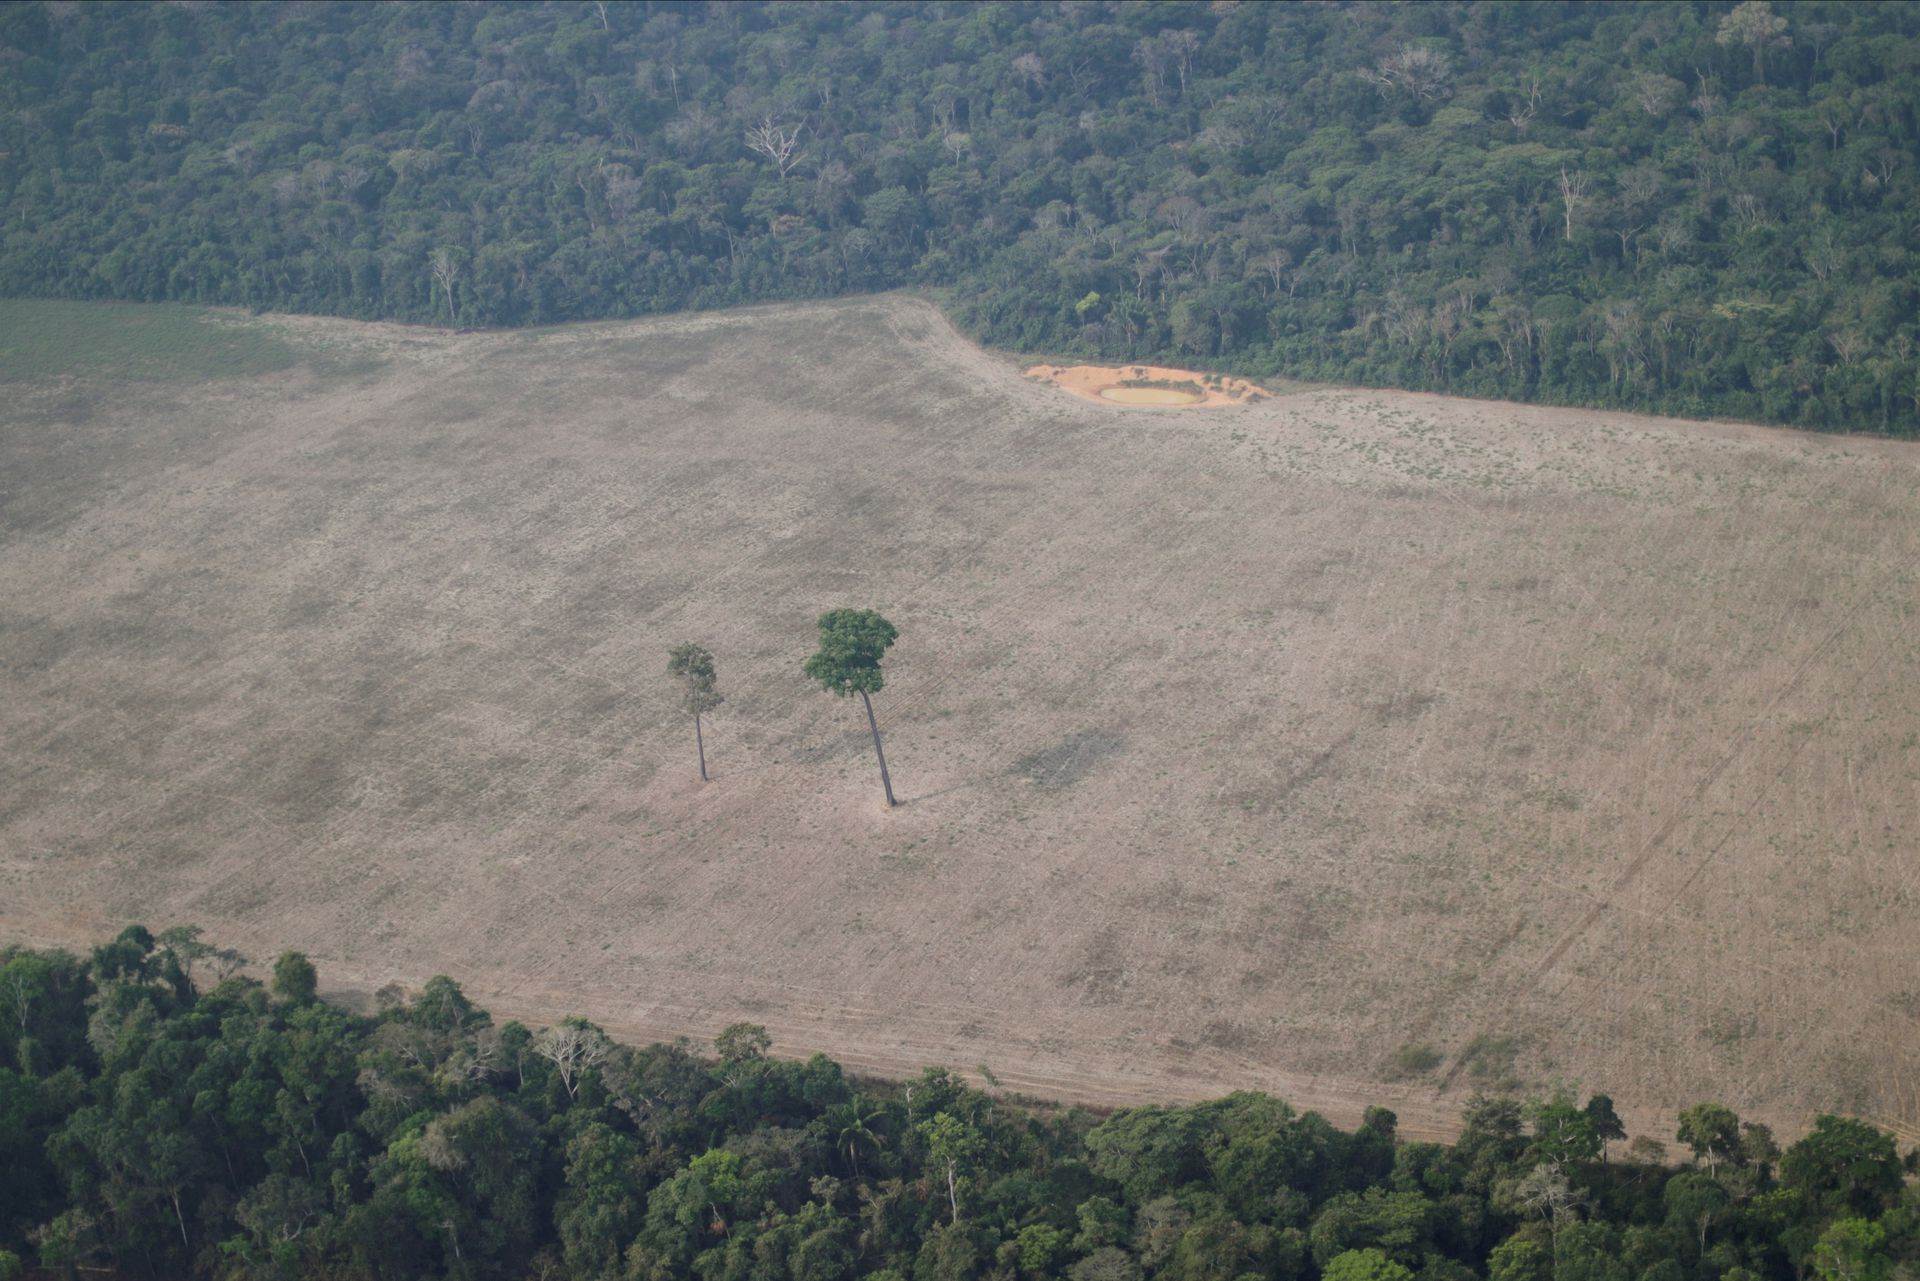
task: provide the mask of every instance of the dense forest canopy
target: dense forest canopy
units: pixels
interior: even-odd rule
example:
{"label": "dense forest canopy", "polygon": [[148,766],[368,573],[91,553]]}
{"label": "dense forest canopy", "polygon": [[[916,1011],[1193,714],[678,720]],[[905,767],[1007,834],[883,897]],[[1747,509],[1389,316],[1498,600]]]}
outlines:
{"label": "dense forest canopy", "polygon": [[173,299],[469,325],[518,325],[914,285],[939,287],[978,337],[1025,351],[1232,366],[1235,371],[1913,434],[1920,426],[1920,5],[1893,3],[1280,5],[1247,3],[623,4],[17,4],[0,9],[0,291],[88,298]]}
{"label": "dense forest canopy", "polygon": [[1920,1196],[1890,1137],[1860,1122],[1827,1116],[1784,1152],[1767,1129],[1710,1103],[1686,1111],[1673,1138],[1691,1161],[1670,1167],[1649,1135],[1608,1159],[1624,1130],[1608,1098],[1475,1099],[1453,1147],[1399,1140],[1393,1113],[1374,1108],[1353,1133],[1259,1093],[1189,1107],[1135,1109],[1104,1118],[1006,1101],[935,1068],[902,1085],[854,1082],[830,1059],[777,1060],[762,1028],[736,1024],[703,1057],[682,1046],[625,1047],[578,1019],[539,1031],[494,1021],[446,978],[381,994],[379,1014],[361,1017],[316,999],[316,970],[296,952],[278,959],[268,987],[232,973],[239,959],[182,928],[158,936],[133,926],[86,957],[0,949],[0,1281],[12,1281],[27,1260],[70,1278],[80,1270],[159,1279],[623,1278],[632,1281],[1042,1281],[1237,1281],[1692,1281],[1893,1281],[1920,1265]]}

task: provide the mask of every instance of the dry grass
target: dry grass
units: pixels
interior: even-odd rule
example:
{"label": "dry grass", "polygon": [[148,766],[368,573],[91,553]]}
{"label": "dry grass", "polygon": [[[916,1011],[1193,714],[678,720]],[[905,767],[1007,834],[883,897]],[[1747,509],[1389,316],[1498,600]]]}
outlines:
{"label": "dry grass", "polygon": [[[0,936],[78,940],[121,920],[194,921],[245,949],[305,948],[344,987],[452,972],[495,1009],[536,1018],[578,1010],[630,1035],[705,1034],[742,1016],[869,1071],[986,1063],[1011,1089],[1104,1102],[1265,1087],[1345,1119],[1376,1099],[1435,1134],[1479,1083],[1571,1081],[1616,1092],[1642,1121],[1709,1095],[1791,1128],[1816,1107],[1920,1118],[1919,791],[1919,451],[1879,442],[1382,393],[1312,392],[1202,414],[1114,409],[1072,398],[963,343],[925,306],[888,299],[516,334],[456,336],[318,321],[220,319],[302,353],[293,368],[212,382],[119,382],[99,367],[13,379],[0,434]],[[879,707],[903,807],[883,812],[857,706],[807,690],[798,671],[815,613],[840,603],[881,607],[903,630]],[[716,782],[703,790],[661,666],[676,640],[709,644],[730,699],[707,736]],[[1437,1050],[1438,1067],[1409,1070],[1406,1046]]]}

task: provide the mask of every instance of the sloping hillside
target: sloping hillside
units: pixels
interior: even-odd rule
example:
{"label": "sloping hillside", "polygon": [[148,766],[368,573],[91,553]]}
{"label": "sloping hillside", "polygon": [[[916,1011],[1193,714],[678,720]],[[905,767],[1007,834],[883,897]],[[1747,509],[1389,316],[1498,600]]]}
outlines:
{"label": "sloping hillside", "polygon": [[[1572,1078],[1649,1110],[1714,1098],[1789,1125],[1817,1105],[1920,1117],[1920,970],[1912,946],[1920,824],[1915,778],[1920,455],[1898,444],[1421,396],[1325,390],[1200,411],[1109,408],[1069,396],[966,344],[925,304],[887,298],[516,333],[462,334],[164,309],[106,318],[73,304],[8,304],[11,334],[140,323],[120,362],[84,367],[12,347],[0,437],[0,937],[95,939],[111,921],[193,922],[257,955],[299,946],[331,977],[454,974],[498,1013],[585,1013],[628,1035],[703,1034],[743,1017],[863,1068],[985,1064],[1018,1089],[1094,1100],[1200,1096],[1248,1083],[1333,1111],[1380,1100],[1430,1131],[1481,1084]],[[799,671],[819,611],[844,604],[880,607],[902,630],[878,706],[902,806],[882,808],[859,707],[808,690]],[[662,672],[669,645],[694,638],[716,652],[727,703],[708,728],[709,786]]]}

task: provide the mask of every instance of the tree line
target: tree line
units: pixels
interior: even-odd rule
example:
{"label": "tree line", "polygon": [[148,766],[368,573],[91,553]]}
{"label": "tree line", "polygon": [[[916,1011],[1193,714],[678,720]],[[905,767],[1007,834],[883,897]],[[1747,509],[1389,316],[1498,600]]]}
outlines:
{"label": "tree line", "polygon": [[1477,1096],[1452,1146],[1402,1140],[1392,1112],[1374,1107],[1351,1132],[1261,1093],[1103,1114],[1015,1099],[935,1067],[904,1083],[854,1080],[829,1058],[775,1059],[763,1028],[733,1025],[704,1054],[685,1044],[626,1047],[579,1018],[541,1029],[496,1022],[443,976],[410,993],[389,987],[366,1015],[318,999],[316,969],[297,952],[281,955],[265,985],[239,973],[243,959],[183,927],[156,935],[134,925],[85,956],[12,947],[0,951],[0,1281],[36,1266],[52,1276],[370,1281],[545,1277],[725,1281],[1147,1281],[1415,1281],[1894,1281],[1920,1265],[1920,1195],[1890,1136],[1856,1120],[1826,1115],[1784,1151],[1765,1128],[1709,1103],[1681,1116],[1678,1164],[1648,1135],[1620,1151],[1624,1131],[1608,1098]]}
{"label": "tree line", "polygon": [[1238,3],[624,4],[6,5],[0,16],[0,292],[179,300],[466,325],[524,325],[908,286],[935,288],[976,337],[1037,354],[1234,367],[1240,373],[1913,434],[1920,410],[1920,5],[1822,0],[1800,3],[1293,5]]}

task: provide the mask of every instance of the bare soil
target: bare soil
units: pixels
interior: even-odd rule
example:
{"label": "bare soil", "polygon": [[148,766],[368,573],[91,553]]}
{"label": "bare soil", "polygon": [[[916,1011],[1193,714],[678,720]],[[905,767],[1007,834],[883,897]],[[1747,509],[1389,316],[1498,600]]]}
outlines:
{"label": "bare soil", "polygon": [[1026,369],[1026,377],[1048,383],[1083,399],[1133,406],[1170,407],[1215,407],[1244,404],[1269,397],[1272,393],[1245,379],[1152,365],[1096,366],[1089,365],[1063,366],[1040,364]]}
{"label": "bare soil", "polygon": [[[102,367],[13,378],[0,409],[0,938],[85,943],[125,921],[191,922],[261,958],[299,947],[343,993],[449,972],[497,1012],[540,1020],[578,1011],[628,1036],[707,1036],[737,1019],[765,1023],[788,1052],[826,1051],[867,1072],[986,1065],[1013,1090],[1113,1104],[1264,1088],[1348,1122],[1383,1101],[1417,1134],[1445,1135],[1472,1090],[1506,1082],[1612,1090],[1637,1130],[1670,1139],[1672,1110],[1710,1096],[1793,1131],[1816,1109],[1842,1108],[1907,1128],[1920,1118],[1920,626],[1920,452],[1896,443],[1370,391],[1314,391],[1190,414],[1069,397],[964,342],[926,305],[887,298],[518,333],[453,335],[319,320],[245,319],[303,354],[295,367],[209,381],[126,381]],[[841,604],[881,608],[902,629],[877,706],[902,806],[884,809],[859,705],[809,690],[800,672],[818,612]],[[728,703],[708,726],[709,786],[662,670],[669,645],[695,638],[715,651]],[[1418,1044],[1441,1052],[1433,1070],[1397,1076]]]}

